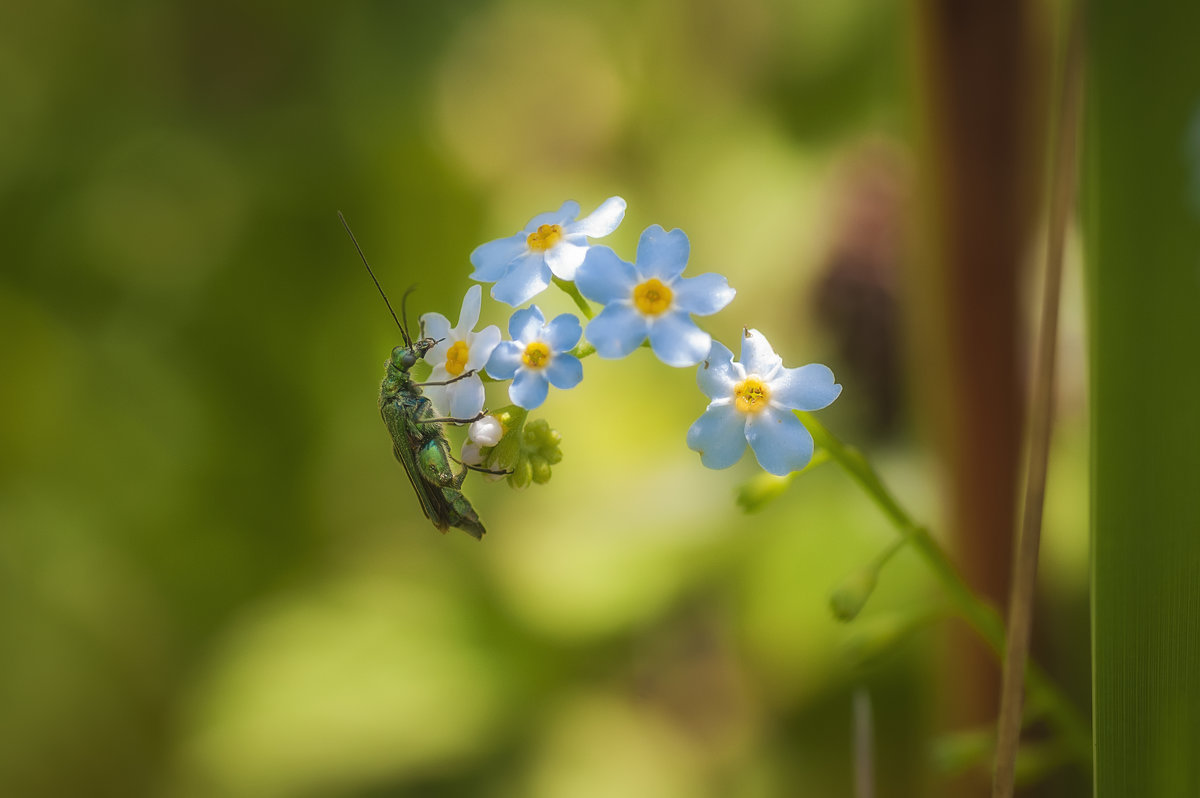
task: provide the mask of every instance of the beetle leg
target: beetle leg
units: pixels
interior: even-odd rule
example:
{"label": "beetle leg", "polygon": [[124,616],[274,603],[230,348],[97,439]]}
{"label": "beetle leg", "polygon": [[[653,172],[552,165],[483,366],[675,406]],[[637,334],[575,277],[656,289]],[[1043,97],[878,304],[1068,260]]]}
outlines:
{"label": "beetle leg", "polygon": [[450,459],[461,465],[466,469],[477,472],[495,475],[508,475],[513,473],[513,470],[497,469],[489,469],[481,466],[469,464],[451,455]]}
{"label": "beetle leg", "polygon": [[414,383],[414,386],[420,388],[430,386],[442,386],[449,385],[476,374],[476,370],[472,369],[450,379],[442,381],[434,381],[419,383]]}
{"label": "beetle leg", "polygon": [[487,414],[486,410],[481,410],[478,414],[470,418],[458,418],[448,417],[434,418],[416,419],[414,422],[424,424],[442,423],[465,424],[469,424],[484,418]]}

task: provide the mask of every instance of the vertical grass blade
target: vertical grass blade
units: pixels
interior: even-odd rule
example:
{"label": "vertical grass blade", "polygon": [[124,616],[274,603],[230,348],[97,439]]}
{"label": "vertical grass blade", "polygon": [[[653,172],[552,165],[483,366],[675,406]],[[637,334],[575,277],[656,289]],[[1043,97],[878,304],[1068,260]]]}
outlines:
{"label": "vertical grass blade", "polygon": [[1052,155],[1047,240],[1041,319],[1035,348],[1025,489],[1007,618],[1008,628],[1003,664],[1003,675],[992,794],[994,798],[1011,798],[1015,785],[1016,767],[1023,713],[1024,675],[1029,651],[1050,442],[1053,423],[1055,362],[1062,269],[1067,229],[1074,209],[1078,170],[1078,134],[1082,102],[1083,75],[1082,0],[1071,9]]}
{"label": "vertical grass blade", "polygon": [[1102,0],[1089,5],[1089,63],[1086,196],[1092,419],[1093,644],[1096,796],[1200,796],[1200,410],[1200,181],[1200,4],[1159,1],[1144,3]]}

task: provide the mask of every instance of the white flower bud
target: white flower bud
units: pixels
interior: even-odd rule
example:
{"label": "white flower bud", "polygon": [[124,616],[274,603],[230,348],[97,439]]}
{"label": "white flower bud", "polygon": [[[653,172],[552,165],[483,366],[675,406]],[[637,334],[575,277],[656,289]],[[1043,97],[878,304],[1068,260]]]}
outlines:
{"label": "white flower bud", "polygon": [[[472,423],[468,429],[467,436],[471,444],[475,444],[475,451],[481,448],[494,446],[499,443],[503,435],[503,428],[499,420],[493,416],[489,415]],[[464,447],[464,460],[466,452],[466,447]]]}
{"label": "white flower bud", "polygon": [[479,465],[483,460],[482,452],[478,445],[470,442],[465,442],[462,447],[461,456],[463,463],[470,465]]}

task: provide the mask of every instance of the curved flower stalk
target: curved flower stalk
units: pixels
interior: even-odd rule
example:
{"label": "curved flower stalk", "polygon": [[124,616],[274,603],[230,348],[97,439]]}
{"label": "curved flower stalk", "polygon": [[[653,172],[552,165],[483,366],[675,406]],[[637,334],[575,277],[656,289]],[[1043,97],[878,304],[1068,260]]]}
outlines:
{"label": "curved flower stalk", "polygon": [[[830,405],[842,392],[830,369],[820,363],[787,369],[764,336],[755,329],[744,329],[740,358],[695,325],[692,317],[712,314],[727,306],[735,293],[723,276],[712,273],[683,278],[690,250],[686,234],[654,225],[643,231],[633,264],[586,240],[610,234],[624,218],[625,201],[615,196],[581,220],[578,203],[568,202],[556,212],[536,216],[521,233],[480,246],[471,254],[475,280],[494,283],[491,296],[515,306],[523,303],[555,281],[589,318],[588,345],[576,346],[583,334],[579,318],[565,313],[548,323],[536,305],[514,312],[509,321],[510,340],[502,342],[495,326],[476,333],[482,290],[477,284],[466,293],[457,327],[435,312],[421,317],[427,333],[437,339],[396,348],[404,374],[422,354],[434,365],[430,382],[405,384],[409,401],[423,389],[436,406],[456,421],[482,415],[483,383],[472,371],[483,365],[491,379],[512,381],[507,391],[514,404],[481,418],[468,428],[460,459],[469,468],[518,489],[546,482],[562,456],[560,435],[543,419],[529,419],[528,410],[544,403],[550,386],[569,390],[582,380],[582,356],[623,357],[646,341],[661,361],[673,367],[699,363],[697,382],[710,404],[687,431],[686,442],[710,469],[732,467],[750,447],[764,471],[742,495],[742,506],[755,510],[781,493],[796,472],[827,459],[840,465],[892,521],[901,535],[867,565],[850,573],[830,599],[837,617],[848,622],[860,613],[875,587],[881,567],[903,546],[914,547],[945,586],[951,604],[998,655],[1006,647],[1004,625],[997,612],[971,591],[926,529],[916,524],[882,483],[864,456],[832,437],[810,412]],[[403,460],[424,507],[438,510],[434,526],[454,525],[480,538],[484,529],[459,488],[466,473],[453,472],[440,418],[409,418],[408,422],[432,425],[419,454],[411,450]],[[1086,722],[1034,663],[1027,668],[1030,705],[1045,716],[1064,744],[1086,768],[1091,751]],[[862,637],[875,650],[890,643],[904,630],[895,625]],[[392,434],[396,445],[415,446],[412,433]],[[417,465],[419,456],[441,467],[436,473]],[[589,300],[604,306],[596,317]]]}
{"label": "curved flower stalk", "polygon": [[627,203],[620,197],[614,195],[587,216],[577,220],[581,208],[576,201],[566,201],[559,210],[535,216],[518,234],[483,244],[470,253],[470,261],[476,270],[470,278],[483,282],[494,282],[490,296],[514,307],[522,305],[549,286],[552,276],[567,281],[573,281],[590,248],[587,239],[607,236],[618,227],[624,216]]}
{"label": "curved flower stalk", "polygon": [[447,318],[436,312],[424,313],[420,320],[425,335],[438,341],[427,351],[425,359],[434,366],[424,392],[439,413],[456,418],[471,418],[478,414],[484,406],[485,395],[483,383],[477,372],[484,367],[502,337],[498,326],[490,325],[477,332],[472,332],[479,319],[482,289],[479,285],[469,287],[464,297],[458,323],[452,328]]}
{"label": "curved flower stalk", "polygon": [[706,410],[687,432],[687,446],[701,454],[702,463],[709,468],[724,469],[736,463],[749,445],[760,465],[769,473],[780,476],[802,469],[812,458],[814,443],[811,435],[792,411],[821,409],[832,403],[841,392],[841,386],[835,383],[832,371],[824,365],[811,364],[798,368],[786,368],[765,337],[756,330],[746,329],[743,334],[740,362],[735,362],[731,351],[719,342],[713,342],[711,352],[696,374],[699,387],[711,400]]}
{"label": "curved flower stalk", "polygon": [[580,339],[583,331],[578,318],[570,314],[561,314],[547,324],[541,310],[535,305],[514,313],[510,319],[509,332],[512,340],[500,343],[492,353],[486,367],[489,376],[501,380],[513,380],[508,395],[516,405],[526,409],[534,409],[544,402],[550,385],[560,389],[574,388],[582,380],[582,365],[579,359],[568,352]]}
{"label": "curved flower stalk", "polygon": [[682,277],[691,250],[688,239],[681,229],[666,231],[659,225],[651,225],[641,235],[635,264],[622,260],[608,247],[592,247],[576,275],[576,285],[585,297],[605,305],[604,310],[588,324],[586,336],[601,357],[614,359],[626,356],[648,339],[652,349],[662,362],[677,367],[696,365],[708,354],[712,339],[691,320],[691,315],[710,315],[724,308],[737,293],[720,274],[708,273],[689,278]]}

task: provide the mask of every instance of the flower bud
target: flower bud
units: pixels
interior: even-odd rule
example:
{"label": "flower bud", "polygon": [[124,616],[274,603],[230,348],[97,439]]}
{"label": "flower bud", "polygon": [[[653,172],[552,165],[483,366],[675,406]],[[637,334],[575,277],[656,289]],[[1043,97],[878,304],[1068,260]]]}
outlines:
{"label": "flower bud", "polygon": [[765,472],[761,472],[746,482],[738,489],[736,502],[745,512],[750,513],[758,512],[782,494],[790,484],[793,473],[781,477]]}
{"label": "flower bud", "polygon": [[497,445],[503,437],[504,429],[500,420],[494,416],[489,415],[472,423],[468,428],[467,436],[470,441],[481,448],[491,447]]}
{"label": "flower bud", "polygon": [[874,563],[869,566],[860,569],[846,577],[830,596],[830,605],[834,615],[839,621],[848,622],[857,617],[876,587],[878,570]]}
{"label": "flower bud", "polygon": [[550,465],[545,458],[538,454],[530,455],[529,462],[531,469],[531,475],[533,482],[540,484],[544,484],[549,481],[551,474],[551,469]]}
{"label": "flower bud", "polygon": [[523,458],[516,463],[512,468],[512,472],[507,479],[510,486],[517,489],[527,488],[532,480],[532,467],[530,462],[527,458]]}

